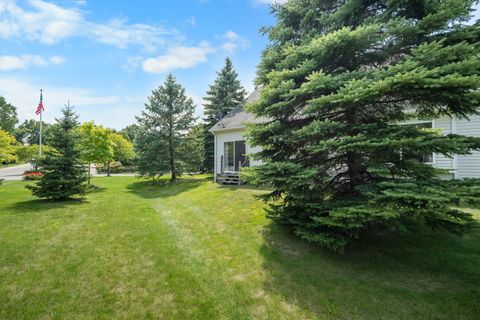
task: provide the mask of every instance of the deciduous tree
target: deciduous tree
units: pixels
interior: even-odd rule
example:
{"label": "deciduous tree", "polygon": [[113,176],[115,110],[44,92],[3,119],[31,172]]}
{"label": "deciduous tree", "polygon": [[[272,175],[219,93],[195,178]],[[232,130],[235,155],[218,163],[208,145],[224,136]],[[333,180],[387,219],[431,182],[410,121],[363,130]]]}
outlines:
{"label": "deciduous tree", "polygon": [[13,105],[7,102],[3,96],[0,96],[0,130],[3,130],[8,132],[13,135],[15,129],[15,125],[18,123],[17,112],[16,107]]}
{"label": "deciduous tree", "polygon": [[8,132],[3,130],[0,130],[0,163],[11,163],[17,161],[16,150],[18,143],[14,137]]}
{"label": "deciduous tree", "polygon": [[122,164],[129,163],[135,156],[133,144],[122,135],[115,132],[110,132],[109,137],[112,147],[112,158],[107,161],[107,175],[110,176],[110,161],[118,161],[122,163]]}
{"label": "deciduous tree", "polygon": [[110,132],[101,126],[97,126],[92,122],[86,122],[78,127],[79,144],[79,148],[82,160],[88,164],[88,182],[90,185],[91,173],[90,167],[92,163],[97,164],[109,162],[113,160],[113,144],[110,138]]}
{"label": "deciduous tree", "polygon": [[[19,142],[28,144],[30,145],[39,144],[39,133],[40,121],[29,119],[21,123],[15,130],[14,134],[16,138]],[[55,125],[50,124],[43,121],[42,126],[42,145],[49,145],[54,135],[56,130]]]}

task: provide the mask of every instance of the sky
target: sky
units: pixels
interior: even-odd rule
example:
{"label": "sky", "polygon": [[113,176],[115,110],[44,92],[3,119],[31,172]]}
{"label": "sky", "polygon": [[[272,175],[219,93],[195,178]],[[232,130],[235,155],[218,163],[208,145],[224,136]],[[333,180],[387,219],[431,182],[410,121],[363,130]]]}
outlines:
{"label": "sky", "polygon": [[268,4],[287,0],[177,0],[173,1],[133,0],[0,0],[0,94],[17,107],[20,120],[36,118],[35,111],[39,98],[39,90],[44,89],[45,121],[52,122],[58,117],[63,106],[69,101],[74,106],[82,121],[92,121],[110,128],[120,129],[135,122],[135,116],[140,114],[152,90],[162,84],[167,74],[171,72],[184,87],[197,106],[196,114],[200,119],[203,114],[202,98],[228,56],[232,59],[242,84],[249,93],[254,89],[253,82],[262,51],[267,43],[267,38],[259,33],[260,27],[275,24]]}
{"label": "sky", "polygon": [[261,52],[267,43],[267,39],[259,33],[259,28],[273,23],[268,0],[200,0],[152,1],[142,0],[133,1],[67,0],[0,0],[0,94],[17,107],[19,120],[34,118],[40,89],[44,90],[45,121],[52,122],[58,117],[63,106],[69,100],[79,114],[81,122],[92,120],[107,127],[119,129],[135,122],[135,116],[140,114],[152,90],[163,83],[167,74],[172,73],[183,86],[197,105],[196,114],[200,118],[203,114],[202,98],[228,56],[232,59],[242,84],[249,93],[253,90],[253,82]]}

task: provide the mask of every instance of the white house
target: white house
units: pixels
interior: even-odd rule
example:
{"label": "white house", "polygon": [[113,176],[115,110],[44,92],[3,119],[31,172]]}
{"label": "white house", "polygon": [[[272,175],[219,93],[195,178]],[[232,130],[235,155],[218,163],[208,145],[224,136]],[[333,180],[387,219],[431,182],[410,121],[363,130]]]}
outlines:
{"label": "white house", "polygon": [[[214,134],[215,140],[215,147],[214,180],[219,182],[236,184],[239,183],[238,173],[242,166],[255,166],[260,164],[260,162],[249,159],[244,155],[259,151],[258,148],[250,146],[246,141],[246,132],[245,123],[260,122],[262,120],[257,119],[250,113],[244,110],[244,105],[239,105],[229,113],[213,127],[209,130]],[[452,159],[439,154],[433,154],[424,158],[425,163],[430,163],[437,168],[446,169],[450,172],[450,177],[455,179],[472,178],[480,178],[480,152],[478,150],[469,155],[455,155]],[[469,120],[452,118],[445,116],[441,118],[429,121],[410,121],[406,124],[427,128],[436,128],[441,129],[443,134],[457,133],[458,134],[480,137],[480,115],[473,115]],[[254,101],[259,98],[259,91],[255,90],[247,99],[246,104]]]}

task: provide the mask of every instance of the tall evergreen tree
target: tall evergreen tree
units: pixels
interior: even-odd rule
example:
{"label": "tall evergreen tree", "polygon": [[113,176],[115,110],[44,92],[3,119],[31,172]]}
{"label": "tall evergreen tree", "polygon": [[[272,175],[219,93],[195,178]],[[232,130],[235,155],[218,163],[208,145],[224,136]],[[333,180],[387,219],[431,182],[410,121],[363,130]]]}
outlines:
{"label": "tall evergreen tree", "polygon": [[137,118],[140,129],[137,134],[135,141],[138,162],[138,170],[141,175],[154,178],[167,173],[171,173],[171,181],[175,181],[177,177],[183,173],[185,160],[189,155],[182,151],[185,137],[195,120],[193,115],[195,107],[191,98],[186,97],[185,89],[177,83],[175,78],[171,74],[168,75],[164,84],[157,89],[153,90],[148,103],[145,104],[146,110],[142,112],[141,116]]}
{"label": "tall evergreen tree", "polygon": [[84,195],[86,178],[85,169],[80,159],[80,153],[77,147],[77,141],[78,139],[75,128],[79,126],[78,119],[78,115],[74,112],[72,107],[67,106],[62,110],[63,116],[61,119],[57,119],[56,131],[51,144],[54,150],[47,153],[45,157],[40,164],[41,169],[44,175],[36,185],[30,185],[26,187],[31,189],[34,196],[41,198],[46,198],[52,200],[64,200],[70,198],[75,195]]}
{"label": "tall evergreen tree", "polygon": [[458,195],[438,187],[443,184],[434,179],[438,173],[433,167],[419,160],[433,152],[451,157],[455,154],[468,154],[471,150],[480,148],[480,139],[453,134],[443,135],[435,130],[401,125],[410,118],[431,119],[446,115],[461,118],[477,113],[480,105],[480,24],[467,25],[473,0],[425,1],[345,0],[291,0],[273,8],[278,24],[263,31],[271,38],[258,70],[257,84],[263,87],[260,101],[250,107],[255,114],[270,119],[265,125],[251,125],[250,134],[254,143],[264,148],[257,156],[267,163],[256,172],[258,181],[271,183],[274,189],[264,200],[281,199],[272,207],[271,216],[279,221],[293,226],[298,236],[339,251],[351,241],[376,228],[384,230],[403,229],[413,221],[422,221],[433,227],[445,227],[451,230],[459,230],[469,222],[468,215],[450,206]]}
{"label": "tall evergreen tree", "polygon": [[186,172],[191,173],[198,173],[203,171],[204,169],[204,124],[198,123],[192,127],[185,137],[183,145],[183,150],[190,156],[185,159],[185,168]]}
{"label": "tall evergreen tree", "polygon": [[213,171],[214,161],[214,139],[213,134],[207,131],[213,126],[222,118],[239,104],[244,102],[247,94],[238,79],[238,75],[233,66],[232,61],[228,58],[225,59],[225,65],[220,72],[217,72],[217,78],[207,92],[207,96],[203,99],[207,102],[204,104],[205,122],[204,150],[205,154],[205,169],[208,171]]}

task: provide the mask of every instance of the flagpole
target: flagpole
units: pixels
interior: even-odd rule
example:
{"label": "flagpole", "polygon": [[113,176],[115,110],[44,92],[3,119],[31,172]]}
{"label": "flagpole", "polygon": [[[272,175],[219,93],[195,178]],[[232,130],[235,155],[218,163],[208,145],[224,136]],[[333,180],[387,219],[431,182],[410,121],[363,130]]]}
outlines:
{"label": "flagpole", "polygon": [[[42,117],[43,111],[43,107],[40,111],[40,122],[39,139],[39,156],[41,159],[42,155]],[[44,89],[40,89],[41,95],[42,98],[43,90]]]}

